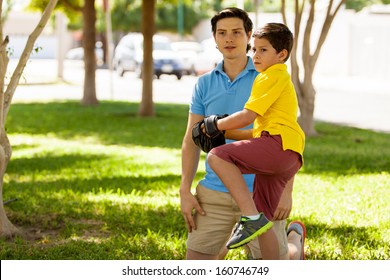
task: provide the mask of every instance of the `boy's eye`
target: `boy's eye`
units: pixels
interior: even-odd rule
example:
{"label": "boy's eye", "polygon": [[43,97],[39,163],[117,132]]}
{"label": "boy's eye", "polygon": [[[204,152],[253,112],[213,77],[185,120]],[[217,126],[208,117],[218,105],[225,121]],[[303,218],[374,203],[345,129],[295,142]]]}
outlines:
{"label": "boy's eye", "polygon": [[260,48],[256,49],[254,46],[252,49],[253,53],[254,52],[258,51],[256,52],[262,52],[262,53],[267,51],[268,50],[264,48]]}

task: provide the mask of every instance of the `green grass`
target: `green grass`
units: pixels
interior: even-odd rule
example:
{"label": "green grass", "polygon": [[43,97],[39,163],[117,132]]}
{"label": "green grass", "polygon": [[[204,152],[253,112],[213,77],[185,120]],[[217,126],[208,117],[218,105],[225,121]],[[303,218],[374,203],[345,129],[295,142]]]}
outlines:
{"label": "green grass", "polygon": [[[136,116],[138,103],[103,102],[98,107],[84,107],[75,102],[39,104],[12,104],[7,121],[7,129],[13,149],[13,155],[5,177],[4,200],[19,199],[5,206],[9,219],[26,234],[9,240],[0,240],[0,259],[183,259],[185,254],[186,229],[180,211],[178,191],[181,171],[181,141],[186,127],[188,106],[180,105],[156,104],[157,117],[142,119]],[[306,253],[308,259],[390,259],[390,135],[381,133],[317,122],[316,127],[321,136],[306,140],[305,165],[296,177],[294,188],[294,208],[289,220],[298,219],[303,220],[307,227]],[[240,250],[233,250],[228,255],[228,259],[244,259],[244,253]],[[203,176],[203,156],[197,180]]]}

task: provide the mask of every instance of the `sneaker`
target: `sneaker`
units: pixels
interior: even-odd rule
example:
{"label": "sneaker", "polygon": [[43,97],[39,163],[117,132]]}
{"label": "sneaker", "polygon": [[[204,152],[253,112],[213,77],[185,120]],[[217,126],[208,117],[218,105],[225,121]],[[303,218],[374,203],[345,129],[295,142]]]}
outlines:
{"label": "sneaker", "polygon": [[263,213],[260,213],[260,217],[256,220],[251,220],[247,217],[241,215],[240,222],[234,231],[232,236],[226,245],[228,249],[232,249],[237,248],[246,244],[260,235],[264,233],[272,227],[273,223],[267,219]]}
{"label": "sneaker", "polygon": [[291,231],[295,231],[297,234],[301,236],[301,253],[300,260],[305,260],[305,253],[304,249],[306,236],[306,228],[304,224],[302,222],[298,221],[293,221],[288,225],[287,232],[287,237]]}

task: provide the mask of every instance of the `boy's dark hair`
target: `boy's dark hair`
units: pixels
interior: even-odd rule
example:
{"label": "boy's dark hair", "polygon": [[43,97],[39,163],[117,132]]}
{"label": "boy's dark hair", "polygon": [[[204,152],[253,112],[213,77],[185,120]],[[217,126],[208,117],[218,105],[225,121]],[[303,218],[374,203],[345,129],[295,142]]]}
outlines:
{"label": "boy's dark hair", "polygon": [[[222,19],[227,18],[238,18],[242,20],[244,25],[245,33],[247,34],[252,31],[253,27],[253,23],[248,14],[244,10],[234,7],[228,7],[216,14],[215,14],[211,20],[211,22],[212,32],[214,36],[216,34],[216,30],[217,22]],[[250,44],[248,44],[247,48],[247,52],[251,48]]]}
{"label": "boy's dark hair", "polygon": [[281,23],[269,23],[254,32],[253,37],[261,39],[264,38],[270,42],[273,47],[278,53],[285,49],[288,51],[288,54],[284,61],[287,61],[290,55],[293,45],[293,35],[287,26]]}

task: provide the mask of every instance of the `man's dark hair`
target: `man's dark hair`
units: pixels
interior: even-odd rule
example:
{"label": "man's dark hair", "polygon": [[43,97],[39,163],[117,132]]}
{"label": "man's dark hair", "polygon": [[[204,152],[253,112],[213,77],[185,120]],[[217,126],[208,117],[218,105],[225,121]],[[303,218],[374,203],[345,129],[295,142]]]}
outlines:
{"label": "man's dark hair", "polygon": [[[252,31],[253,27],[253,23],[246,12],[244,10],[234,7],[230,7],[221,11],[212,17],[211,22],[212,32],[214,36],[216,33],[216,26],[218,21],[222,19],[229,18],[238,18],[242,20],[246,34],[247,34]],[[247,49],[247,51],[251,48],[249,43]]]}
{"label": "man's dark hair", "polygon": [[281,23],[269,23],[254,32],[253,37],[261,39],[264,38],[269,41],[272,46],[278,53],[285,49],[289,52],[285,60],[286,62],[290,55],[293,45],[293,35],[287,26]]}

